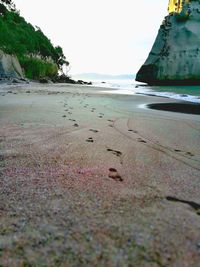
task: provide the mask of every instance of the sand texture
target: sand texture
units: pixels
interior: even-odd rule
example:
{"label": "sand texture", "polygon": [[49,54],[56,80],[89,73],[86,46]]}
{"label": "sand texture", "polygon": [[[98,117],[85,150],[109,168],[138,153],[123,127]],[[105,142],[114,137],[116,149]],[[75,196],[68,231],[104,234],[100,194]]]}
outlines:
{"label": "sand texture", "polygon": [[0,89],[0,266],[6,267],[83,266],[155,267],[159,266],[200,267],[200,119],[198,115],[185,114],[141,108],[143,104],[172,102],[168,99],[136,95],[130,96],[100,93],[102,89],[75,85],[40,85],[34,84]]}

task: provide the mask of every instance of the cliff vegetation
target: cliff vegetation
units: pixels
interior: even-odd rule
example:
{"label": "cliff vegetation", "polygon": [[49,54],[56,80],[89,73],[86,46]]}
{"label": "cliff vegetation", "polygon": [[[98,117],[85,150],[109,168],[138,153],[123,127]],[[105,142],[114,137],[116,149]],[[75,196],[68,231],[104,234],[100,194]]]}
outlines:
{"label": "cliff vegetation", "polygon": [[53,78],[53,77],[57,76],[59,69],[61,72],[64,65],[69,65],[63,52],[62,48],[59,46],[54,46],[48,38],[47,38],[39,27],[34,27],[24,19],[16,9],[14,3],[10,0],[0,0],[0,49],[8,54],[16,55],[17,56],[27,78],[32,79],[39,79],[45,77]]}

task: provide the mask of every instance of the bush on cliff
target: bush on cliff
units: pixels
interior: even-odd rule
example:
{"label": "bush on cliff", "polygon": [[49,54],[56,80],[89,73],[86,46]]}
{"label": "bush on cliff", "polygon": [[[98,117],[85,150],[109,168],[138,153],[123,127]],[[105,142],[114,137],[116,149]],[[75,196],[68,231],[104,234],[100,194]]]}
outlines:
{"label": "bush on cliff", "polygon": [[47,62],[38,58],[28,57],[26,57],[22,56],[24,57],[19,57],[19,60],[21,65],[25,72],[25,76],[30,79],[36,79],[44,77],[54,77],[58,72],[58,67],[55,63]]}

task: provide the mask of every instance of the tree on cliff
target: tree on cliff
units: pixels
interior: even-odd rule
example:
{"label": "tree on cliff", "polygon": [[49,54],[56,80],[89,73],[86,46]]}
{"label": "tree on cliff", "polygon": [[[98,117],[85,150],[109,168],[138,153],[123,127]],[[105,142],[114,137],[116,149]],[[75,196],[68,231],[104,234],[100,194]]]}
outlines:
{"label": "tree on cliff", "polygon": [[8,8],[8,9],[13,11],[16,10],[15,4],[14,4],[12,0],[0,0],[0,4],[2,5],[2,4]]}
{"label": "tree on cliff", "polygon": [[55,47],[55,50],[54,59],[59,68],[62,70],[63,66],[65,65],[67,67],[69,66],[69,62],[67,61],[62,49],[60,46],[56,46],[58,47]]}

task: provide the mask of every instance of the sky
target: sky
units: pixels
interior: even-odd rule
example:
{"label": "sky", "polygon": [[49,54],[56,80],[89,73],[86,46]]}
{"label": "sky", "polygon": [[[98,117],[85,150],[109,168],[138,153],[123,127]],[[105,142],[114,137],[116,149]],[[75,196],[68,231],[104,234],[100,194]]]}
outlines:
{"label": "sky", "polygon": [[149,53],[154,41],[161,23],[167,14],[167,10],[168,0],[93,0],[14,0],[17,8],[23,17],[34,26],[39,26],[44,33],[51,40],[54,45],[59,45],[62,47],[67,59],[70,63],[71,68],[69,74],[75,74],[92,72],[110,74],[135,74],[144,62]]}

